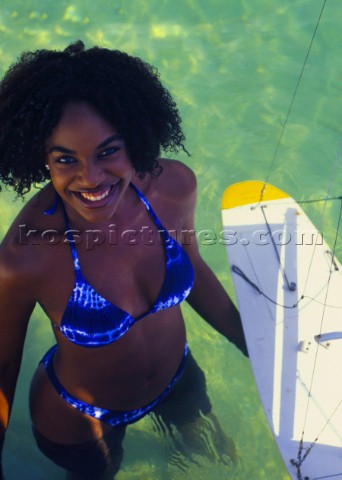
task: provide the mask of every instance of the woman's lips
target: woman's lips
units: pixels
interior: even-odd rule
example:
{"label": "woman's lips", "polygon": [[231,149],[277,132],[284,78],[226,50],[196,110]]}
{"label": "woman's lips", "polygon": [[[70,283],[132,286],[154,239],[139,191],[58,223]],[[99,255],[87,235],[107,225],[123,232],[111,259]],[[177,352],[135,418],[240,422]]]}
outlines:
{"label": "woman's lips", "polygon": [[91,191],[74,191],[73,194],[81,201],[82,205],[88,208],[99,208],[104,206],[108,204],[108,203],[113,197],[115,193],[117,186],[119,182],[115,183],[117,184],[111,186],[107,186],[104,188],[98,189]]}
{"label": "woman's lips", "polygon": [[93,202],[102,200],[103,198],[107,197],[111,189],[111,187],[109,187],[106,189],[101,193],[101,192],[96,193],[86,192],[80,192],[80,195],[87,200],[89,200]]}

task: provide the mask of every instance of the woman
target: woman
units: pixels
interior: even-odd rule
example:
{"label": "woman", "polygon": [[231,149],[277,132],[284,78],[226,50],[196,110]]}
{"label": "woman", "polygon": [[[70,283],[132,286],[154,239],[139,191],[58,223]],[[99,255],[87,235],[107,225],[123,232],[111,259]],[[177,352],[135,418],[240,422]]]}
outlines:
{"label": "woman", "polygon": [[[86,50],[79,40],[63,51],[42,51],[24,53],[5,75],[0,87],[0,168],[2,183],[12,186],[21,197],[35,184],[50,180],[23,208],[2,242],[0,254],[0,436],[2,444],[8,423],[28,322],[35,304],[39,303],[51,322],[57,344],[44,356],[33,378],[30,395],[30,408],[35,438],[40,449],[57,464],[72,472],[75,478],[100,478],[106,469],[118,470],[122,455],[121,444],[126,426],[152,411],[162,416],[167,425],[176,424],[185,435],[187,423],[195,423],[201,412],[211,415],[203,374],[189,353],[180,305],[185,298],[204,319],[247,354],[238,313],[216,278],[200,256],[194,235],[186,235],[194,229],[196,182],[193,172],[180,162],[158,158],[161,150],[176,151],[184,146],[179,113],[169,93],[160,83],[157,72],[149,65],[124,53],[96,47]],[[184,415],[174,415],[170,406],[173,398],[189,397]],[[189,388],[202,391],[189,396]]]}

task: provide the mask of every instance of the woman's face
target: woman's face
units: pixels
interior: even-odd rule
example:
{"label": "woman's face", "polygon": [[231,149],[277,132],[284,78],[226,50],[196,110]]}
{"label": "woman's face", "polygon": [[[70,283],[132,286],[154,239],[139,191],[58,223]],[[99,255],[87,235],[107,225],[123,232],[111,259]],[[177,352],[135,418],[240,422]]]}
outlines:
{"label": "woman's face", "polygon": [[116,211],[119,204],[130,183],[133,173],[133,169],[122,137],[116,129],[94,110],[92,106],[84,102],[66,104],[59,122],[47,143],[47,150],[48,154],[46,162],[50,169],[51,180],[55,189],[63,201],[69,215],[75,219],[75,214],[92,223],[100,223],[110,220]]}

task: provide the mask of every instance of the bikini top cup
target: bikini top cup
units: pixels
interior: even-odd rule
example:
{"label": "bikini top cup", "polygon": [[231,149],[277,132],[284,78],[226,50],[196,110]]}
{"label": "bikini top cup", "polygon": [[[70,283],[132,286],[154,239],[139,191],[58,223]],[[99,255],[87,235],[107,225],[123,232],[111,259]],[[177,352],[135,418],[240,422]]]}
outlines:
{"label": "bikini top cup", "polygon": [[[166,231],[147,200],[139,190],[131,183],[130,185],[144,204],[148,212],[161,234],[165,248],[166,267],[164,279],[160,292],[153,306],[146,312],[135,318],[125,311],[114,305],[97,293],[84,277],[82,273],[76,249],[71,232],[67,232],[68,238],[72,253],[75,271],[75,284],[62,318],[60,325],[53,324],[68,340],[80,346],[87,347],[98,347],[107,345],[119,339],[139,320],[150,314],[178,305],[189,295],[194,282],[194,273],[190,259],[179,243]],[[70,230],[67,214],[61,201],[67,230]],[[51,209],[45,213],[51,214]]]}

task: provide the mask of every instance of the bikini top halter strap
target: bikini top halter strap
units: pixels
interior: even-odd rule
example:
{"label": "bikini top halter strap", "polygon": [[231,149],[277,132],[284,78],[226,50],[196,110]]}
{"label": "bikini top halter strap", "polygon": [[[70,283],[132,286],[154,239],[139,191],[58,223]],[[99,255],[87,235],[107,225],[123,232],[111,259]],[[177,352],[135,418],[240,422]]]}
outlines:
{"label": "bikini top halter strap", "polygon": [[[80,265],[76,247],[76,241],[73,234],[76,230],[71,228],[68,216],[63,202],[56,191],[54,201],[51,207],[43,212],[47,215],[52,215],[55,213],[58,203],[60,203],[65,226],[66,241],[69,243],[72,255],[75,270],[80,272]],[[169,242],[172,238],[165,228],[164,228],[156,214],[147,199],[137,187],[131,182],[130,186],[135,192],[140,200],[142,201],[155,224],[162,235],[164,240]]]}

